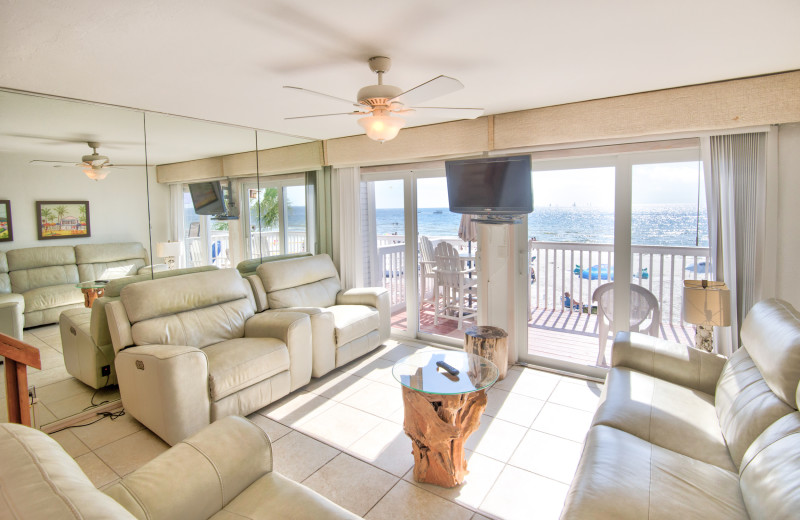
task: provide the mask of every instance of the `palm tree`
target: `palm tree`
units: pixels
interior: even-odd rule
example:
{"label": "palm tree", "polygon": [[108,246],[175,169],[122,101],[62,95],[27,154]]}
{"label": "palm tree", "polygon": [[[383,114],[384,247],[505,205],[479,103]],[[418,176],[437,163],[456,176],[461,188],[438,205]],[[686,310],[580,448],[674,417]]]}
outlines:
{"label": "palm tree", "polygon": [[85,205],[81,205],[80,207],[79,205],[79,217],[80,223],[85,229],[87,218],[87,208]]}
{"label": "palm tree", "polygon": [[42,224],[42,228],[45,229],[50,222],[54,219],[54,214],[52,209],[48,208],[43,208],[41,211],[41,219],[43,220]]}
{"label": "palm tree", "polygon": [[[263,229],[267,229],[277,224],[279,217],[279,196],[278,188],[266,188],[260,201],[251,208],[251,215],[255,216],[254,220],[258,222],[258,214],[260,210],[260,224]],[[287,202],[287,210],[290,206]]]}
{"label": "palm tree", "polygon": [[59,205],[54,208],[55,213],[57,214],[59,226],[59,230],[61,230],[61,225],[63,217],[67,212],[67,208],[63,205]]}

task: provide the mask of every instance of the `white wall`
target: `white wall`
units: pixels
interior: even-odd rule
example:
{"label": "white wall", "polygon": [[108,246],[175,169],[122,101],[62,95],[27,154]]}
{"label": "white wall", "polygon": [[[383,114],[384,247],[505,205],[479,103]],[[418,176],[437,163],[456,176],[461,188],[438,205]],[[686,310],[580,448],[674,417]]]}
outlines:
{"label": "white wall", "polygon": [[781,125],[779,132],[779,140],[778,161],[779,165],[777,263],[777,297],[786,300],[800,310],[800,123]]}
{"label": "white wall", "polygon": [[[0,158],[0,199],[11,201],[13,232],[13,242],[0,242],[0,251],[29,247],[134,241],[141,242],[149,250],[147,187],[143,168],[120,169],[111,172],[106,179],[99,181],[89,180],[79,168],[60,168],[38,165],[30,165],[27,158],[5,155]],[[36,224],[36,201],[72,201],[88,200],[91,234],[90,238],[77,238],[38,240]],[[168,188],[155,182],[155,169],[151,167],[150,176],[151,218],[153,226],[153,243],[167,239]]]}

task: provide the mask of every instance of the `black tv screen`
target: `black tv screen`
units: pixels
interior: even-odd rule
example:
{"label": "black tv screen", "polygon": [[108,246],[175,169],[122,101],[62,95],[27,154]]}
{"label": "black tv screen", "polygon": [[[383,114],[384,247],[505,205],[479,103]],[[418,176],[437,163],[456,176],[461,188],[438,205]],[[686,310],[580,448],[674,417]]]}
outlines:
{"label": "black tv screen", "polygon": [[196,214],[201,215],[218,215],[227,213],[221,186],[219,181],[205,182],[189,184],[189,188],[194,208]]}
{"label": "black tv screen", "polygon": [[533,203],[530,155],[485,158],[445,162],[449,206],[450,212],[484,215],[513,215],[526,214],[533,211]]}

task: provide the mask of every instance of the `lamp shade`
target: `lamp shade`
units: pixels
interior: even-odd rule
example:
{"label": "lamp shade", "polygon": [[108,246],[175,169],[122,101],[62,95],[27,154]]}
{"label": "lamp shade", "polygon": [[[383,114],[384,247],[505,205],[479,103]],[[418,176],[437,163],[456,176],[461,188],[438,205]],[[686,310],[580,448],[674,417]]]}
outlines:
{"label": "lamp shade", "polygon": [[91,179],[94,180],[102,180],[108,176],[109,170],[105,168],[87,168],[82,171]]}
{"label": "lamp shade", "polygon": [[395,138],[398,134],[400,129],[406,125],[403,119],[386,115],[373,115],[358,119],[358,122],[366,131],[367,136],[371,139],[381,142],[387,141]]}
{"label": "lamp shade", "polygon": [[685,280],[683,298],[683,317],[685,322],[705,326],[730,326],[730,292],[724,283],[702,280]]}
{"label": "lamp shade", "polygon": [[160,242],[156,244],[156,256],[163,258],[172,257],[176,257],[180,256],[181,248],[181,242]]}

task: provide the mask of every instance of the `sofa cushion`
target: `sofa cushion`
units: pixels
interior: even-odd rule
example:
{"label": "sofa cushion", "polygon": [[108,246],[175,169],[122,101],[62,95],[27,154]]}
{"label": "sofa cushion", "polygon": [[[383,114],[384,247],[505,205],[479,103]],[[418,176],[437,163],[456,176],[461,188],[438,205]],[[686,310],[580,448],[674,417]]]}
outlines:
{"label": "sofa cushion", "polygon": [[314,256],[282,261],[263,263],[256,270],[257,274],[261,279],[268,296],[270,308],[276,309],[291,307],[330,307],[336,303],[336,296],[341,289],[339,277],[334,265],[329,256],[324,254]]}
{"label": "sofa cushion", "polygon": [[336,346],[340,347],[356,339],[366,335],[373,330],[377,330],[380,326],[380,319],[378,311],[375,308],[363,305],[335,305],[325,309],[334,315],[334,326]]}
{"label": "sofa cushion", "polygon": [[149,319],[206,307],[235,300],[252,298],[249,286],[235,269],[221,269],[171,277],[149,280],[128,285],[122,289],[120,296],[131,324]]}
{"label": "sofa cushion", "polygon": [[718,422],[734,463],[739,467],[745,452],[754,440],[774,421],[794,411],[793,409],[774,394],[751,358],[746,348],[739,348],[729,359],[718,382],[715,400]]}
{"label": "sofa cushion", "polygon": [[51,286],[63,284],[70,284],[74,285],[80,282],[78,274],[77,266],[73,264],[35,268],[13,271],[9,274],[13,293],[21,293],[43,287],[47,288]]}
{"label": "sofa cushion", "polygon": [[212,400],[216,401],[266,379],[280,372],[288,370],[290,365],[290,360],[287,346],[282,341],[272,338],[240,338],[221,342],[210,345],[202,349],[208,358],[209,374],[209,386]]}
{"label": "sofa cushion", "polygon": [[9,270],[5,251],[0,251],[0,294],[6,294],[11,292],[10,278],[8,274]]}
{"label": "sofa cushion", "polygon": [[589,431],[579,466],[567,496],[561,519],[627,520],[675,518],[748,519],[741,491],[738,474],[655,445],[628,433],[606,426],[594,426]]}
{"label": "sofa cushion", "polygon": [[109,280],[136,275],[140,269],[146,265],[145,259],[128,259],[119,261],[107,262],[102,262],[87,264],[78,264],[78,271],[80,279],[84,281],[101,280]]}
{"label": "sofa cushion", "polygon": [[[130,327],[134,345],[160,344],[165,345],[188,345],[200,348],[223,341],[243,337],[245,321],[254,315],[252,304],[248,299],[239,299],[205,307],[137,322]],[[123,291],[123,298],[127,295]]]}
{"label": "sofa cushion", "polygon": [[0,423],[0,481],[2,489],[0,496],[0,518],[29,518],[98,520],[103,519],[134,519],[126,509],[96,488],[74,460],[49,436],[37,430],[17,424]]}
{"label": "sofa cushion", "polygon": [[796,408],[795,393],[800,382],[800,313],[786,302],[774,298],[756,303],[749,312],[742,325],[741,332],[742,343],[772,391],[787,404]]}
{"label": "sofa cushion", "polygon": [[22,294],[25,300],[25,312],[27,313],[69,305],[79,304],[83,304],[84,300],[83,292],[72,284],[62,284],[42,287],[27,291]]}
{"label": "sofa cushion", "polygon": [[724,439],[720,431],[718,418],[714,406],[714,396],[669,382],[623,367],[614,367],[609,371],[603,390],[603,399],[594,416],[593,424],[609,426],[624,431],[656,445],[719,467],[731,471],[736,471]]}
{"label": "sofa cushion", "polygon": [[748,449],[743,459],[740,474],[740,483],[745,504],[752,519],[796,518],[800,509],[800,462],[800,413],[794,412],[779,419],[763,432]]}
{"label": "sofa cushion", "polygon": [[7,251],[7,258],[9,266],[9,272],[21,270],[52,266],[69,265],[77,265],[74,246],[47,246],[43,247],[24,248],[11,250]]}
{"label": "sofa cushion", "polygon": [[145,260],[148,256],[145,248],[138,242],[125,242],[123,243],[87,244],[80,244],[75,246],[75,256],[77,264],[110,263],[125,260],[134,259]]}

